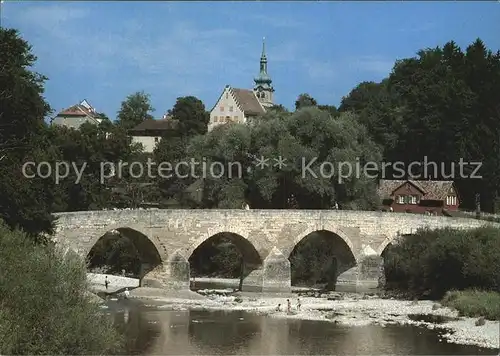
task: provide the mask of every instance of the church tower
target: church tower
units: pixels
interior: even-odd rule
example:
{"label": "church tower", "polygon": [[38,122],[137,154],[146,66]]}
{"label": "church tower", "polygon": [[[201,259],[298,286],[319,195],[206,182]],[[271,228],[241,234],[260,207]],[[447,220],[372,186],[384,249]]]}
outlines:
{"label": "church tower", "polygon": [[260,72],[258,76],[254,80],[255,84],[253,90],[259,101],[263,107],[267,108],[273,106],[273,97],[274,89],[272,85],[272,81],[267,72],[267,59],[265,51],[265,37],[263,41],[261,58],[260,59]]}

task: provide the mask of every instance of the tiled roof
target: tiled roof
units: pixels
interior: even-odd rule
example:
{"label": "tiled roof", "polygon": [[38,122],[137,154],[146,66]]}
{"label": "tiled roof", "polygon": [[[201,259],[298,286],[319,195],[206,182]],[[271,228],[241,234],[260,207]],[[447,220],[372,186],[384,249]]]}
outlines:
{"label": "tiled roof", "polygon": [[231,91],[236,101],[241,108],[245,115],[255,116],[264,114],[266,112],[263,108],[252,90],[243,89],[231,88]]}
{"label": "tiled roof", "polygon": [[95,118],[96,114],[95,111],[89,110],[88,108],[81,104],[77,104],[70,107],[60,112],[57,116],[77,116],[75,117],[84,116],[88,116],[94,118]]}
{"label": "tiled roof", "polygon": [[178,121],[173,119],[169,116],[165,117],[167,118],[161,119],[151,119],[145,120],[135,127],[129,131],[132,132],[149,131],[155,130],[156,131],[160,131],[174,129],[177,125]]}
{"label": "tiled roof", "polygon": [[448,194],[454,185],[453,181],[445,181],[423,180],[380,180],[378,190],[379,196],[383,199],[387,199],[392,197],[395,190],[404,184],[408,182],[412,184],[416,187],[423,192],[423,198],[426,200],[445,200]]}

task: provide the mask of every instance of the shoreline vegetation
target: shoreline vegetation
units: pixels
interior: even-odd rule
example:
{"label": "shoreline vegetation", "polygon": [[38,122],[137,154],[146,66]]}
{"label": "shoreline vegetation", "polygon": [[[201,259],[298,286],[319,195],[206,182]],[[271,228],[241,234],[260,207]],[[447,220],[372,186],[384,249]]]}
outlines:
{"label": "shoreline vegetation", "polygon": [[[446,294],[441,303],[445,306],[457,310],[460,315],[473,318],[476,317],[483,318],[487,320],[497,321],[500,320],[500,293],[492,291],[466,290],[464,291],[452,291]],[[500,337],[500,328],[499,330],[499,339]],[[478,320],[478,324],[482,322]]]}
{"label": "shoreline vegetation", "polygon": [[458,310],[461,315],[480,318],[477,322],[482,323],[482,318],[492,320],[500,320],[500,229],[486,227],[469,230],[444,229],[430,230],[421,230],[414,235],[405,237],[387,249],[384,255],[384,269],[386,281],[385,289],[389,293],[399,294],[407,298],[420,299],[440,300],[442,304]]}
{"label": "shoreline vegetation", "polygon": [[121,352],[123,344],[123,337],[114,326],[111,320],[102,313],[99,305],[89,292],[85,264],[81,258],[70,253],[65,255],[54,246],[34,243],[26,234],[17,230],[12,231],[0,221],[0,355],[55,354],[81,355],[88,354],[115,354]]}

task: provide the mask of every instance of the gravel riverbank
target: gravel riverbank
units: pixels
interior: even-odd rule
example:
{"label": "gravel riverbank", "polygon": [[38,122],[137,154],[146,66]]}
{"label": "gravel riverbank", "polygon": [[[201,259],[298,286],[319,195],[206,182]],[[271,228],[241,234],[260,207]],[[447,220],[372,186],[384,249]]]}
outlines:
{"label": "gravel riverbank", "polygon": [[[442,306],[432,301],[421,301],[415,302],[390,299],[383,299],[374,295],[367,295],[340,293],[335,292],[313,296],[300,296],[296,293],[285,295],[267,295],[251,293],[242,294],[238,293],[233,293],[232,289],[222,290],[203,290],[198,293],[185,291],[182,295],[169,293],[165,291],[159,292],[149,288],[139,288],[132,291],[132,296],[141,299],[154,300],[156,305],[164,309],[240,310],[257,313],[277,318],[289,318],[307,320],[322,320],[346,326],[358,326],[370,324],[375,324],[383,326],[391,324],[423,326],[432,329],[439,330],[443,340],[452,343],[495,349],[500,348],[500,321],[485,321],[484,325],[476,326],[476,319],[457,316],[458,312]],[[287,301],[288,297],[293,305],[289,314],[287,311]],[[297,298],[300,298],[301,308],[297,309]],[[281,311],[276,311],[277,304],[281,304]]]}

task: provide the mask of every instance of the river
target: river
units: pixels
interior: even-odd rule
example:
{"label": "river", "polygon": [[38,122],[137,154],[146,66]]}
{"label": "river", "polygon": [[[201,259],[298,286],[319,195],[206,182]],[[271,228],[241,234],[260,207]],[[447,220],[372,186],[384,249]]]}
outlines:
{"label": "river", "polygon": [[127,349],[125,354],[164,355],[269,355],[277,354],[286,355],[334,354],[339,355],[365,354],[404,355],[496,355],[495,350],[447,343],[440,338],[439,332],[415,326],[379,326],[375,325],[355,327],[340,326],[330,322],[290,319],[281,319],[239,311],[163,310],[157,306],[134,300],[122,300],[120,301],[108,301],[106,310],[127,336]]}

